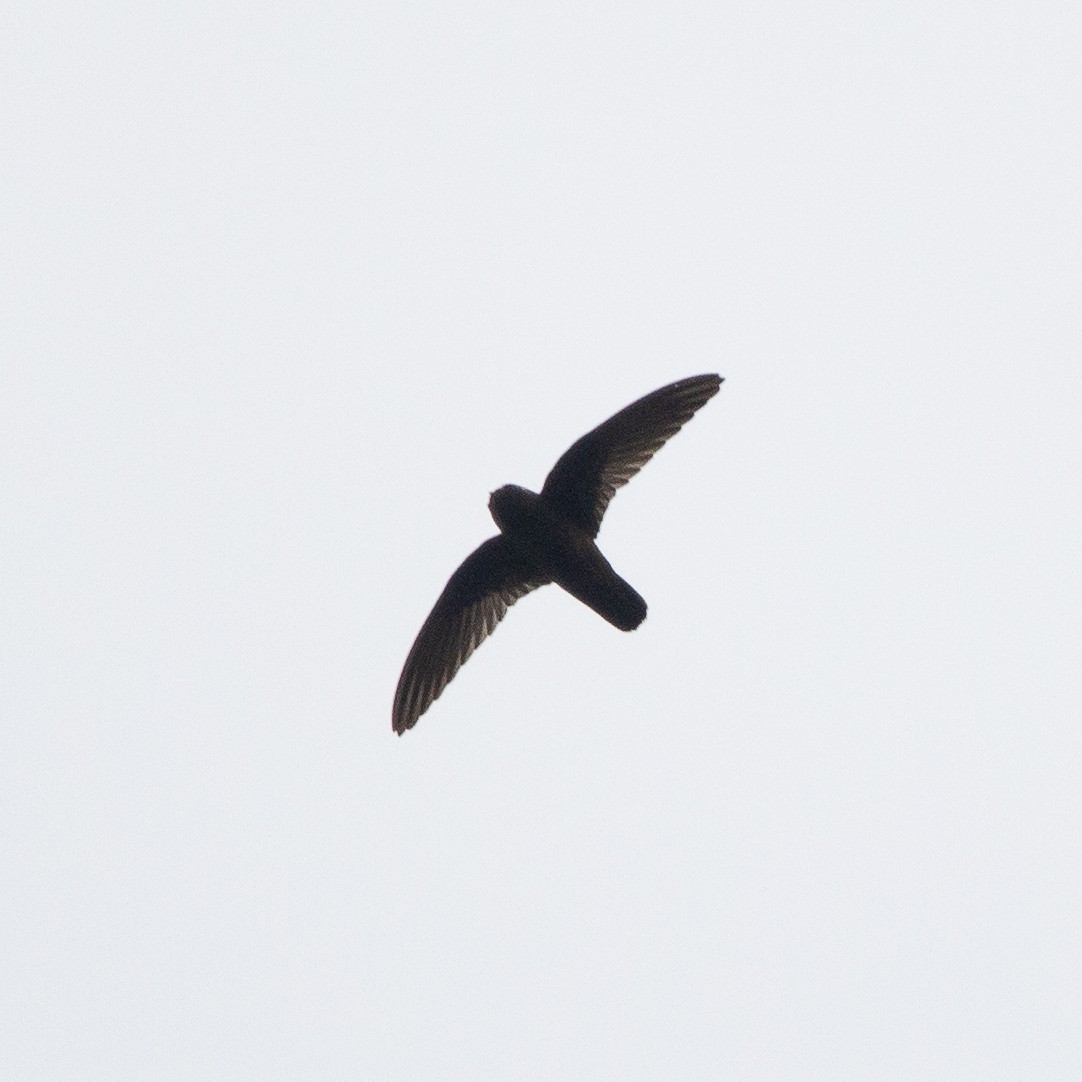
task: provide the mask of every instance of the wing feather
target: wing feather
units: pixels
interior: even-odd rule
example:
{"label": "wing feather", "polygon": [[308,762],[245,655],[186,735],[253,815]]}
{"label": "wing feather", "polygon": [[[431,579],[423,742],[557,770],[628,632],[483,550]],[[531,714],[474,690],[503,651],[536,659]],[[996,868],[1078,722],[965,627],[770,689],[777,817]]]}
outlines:
{"label": "wing feather", "polygon": [[400,734],[410,728],[438,697],[462,665],[493,630],[515,601],[549,581],[529,567],[501,535],[486,541],[467,558],[451,577],[421,629],[408,655],[397,686],[393,709],[393,729]]}
{"label": "wing feather", "polygon": [[563,454],[547,477],[541,493],[561,514],[596,536],[604,514],[617,489],[627,483],[650,459],[718,390],[722,381],[715,373],[683,379],[656,390],[626,407],[578,440]]}

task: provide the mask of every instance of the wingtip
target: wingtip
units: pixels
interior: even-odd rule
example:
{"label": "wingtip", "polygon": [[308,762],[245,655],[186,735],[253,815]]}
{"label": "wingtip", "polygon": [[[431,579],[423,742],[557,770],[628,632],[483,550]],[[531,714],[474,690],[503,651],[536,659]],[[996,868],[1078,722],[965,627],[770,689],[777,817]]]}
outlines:
{"label": "wingtip", "polygon": [[720,386],[724,382],[725,378],[717,373],[704,373],[699,375],[686,378],[676,382],[685,386],[689,385],[702,387],[709,384],[715,392]]}

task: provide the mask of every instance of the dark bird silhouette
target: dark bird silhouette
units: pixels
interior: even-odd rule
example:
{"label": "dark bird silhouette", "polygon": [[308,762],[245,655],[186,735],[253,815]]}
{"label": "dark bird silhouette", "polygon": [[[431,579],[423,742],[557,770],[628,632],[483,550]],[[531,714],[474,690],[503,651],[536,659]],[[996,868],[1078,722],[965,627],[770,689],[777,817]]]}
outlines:
{"label": "dark bird silhouette", "polygon": [[617,489],[628,482],[673,435],[720,389],[721,376],[709,374],[683,379],[652,392],[623,409],[574,443],[558,460],[538,494],[516,485],[505,485],[490,494],[489,509],[501,533],[480,545],[453,574],[412,645],[399,680],[393,704],[393,728],[399,735],[412,728],[479,644],[491,633],[513,603],[536,588],[555,582],[622,631],[632,631],[646,618],[647,604],[613,569],[594,543],[604,514]]}

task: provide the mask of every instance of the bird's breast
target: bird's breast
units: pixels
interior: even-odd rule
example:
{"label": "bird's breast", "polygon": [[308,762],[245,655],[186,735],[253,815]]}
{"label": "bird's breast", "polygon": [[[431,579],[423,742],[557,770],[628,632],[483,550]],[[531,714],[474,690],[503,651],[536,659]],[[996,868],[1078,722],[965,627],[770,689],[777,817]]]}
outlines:
{"label": "bird's breast", "polygon": [[518,486],[506,485],[492,493],[489,506],[492,516],[506,538],[524,555],[548,568],[552,568],[568,559],[574,559],[576,554],[594,548],[592,540],[585,530],[562,516],[540,495]]}

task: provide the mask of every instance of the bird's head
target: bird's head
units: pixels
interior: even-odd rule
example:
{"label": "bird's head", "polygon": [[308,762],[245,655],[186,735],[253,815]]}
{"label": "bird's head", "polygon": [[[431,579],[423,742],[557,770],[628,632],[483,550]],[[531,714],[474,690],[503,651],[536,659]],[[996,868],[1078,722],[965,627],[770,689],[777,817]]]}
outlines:
{"label": "bird's head", "polygon": [[490,493],[489,506],[490,513],[501,531],[513,530],[515,522],[521,520],[530,503],[538,498],[536,494],[517,485],[507,484]]}

